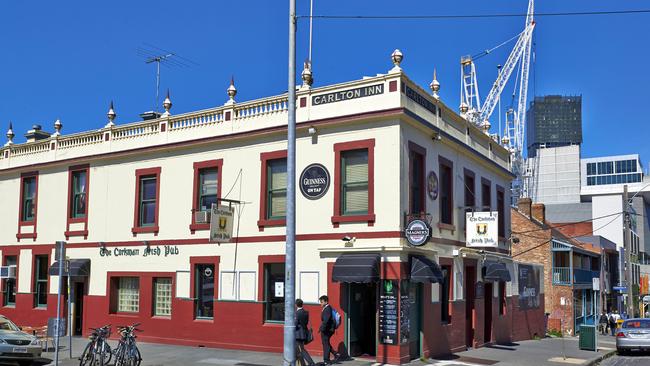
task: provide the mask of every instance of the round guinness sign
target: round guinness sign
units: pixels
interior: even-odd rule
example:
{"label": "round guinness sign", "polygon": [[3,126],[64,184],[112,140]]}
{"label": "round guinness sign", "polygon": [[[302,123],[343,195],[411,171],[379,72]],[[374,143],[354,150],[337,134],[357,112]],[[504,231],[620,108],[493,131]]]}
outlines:
{"label": "round guinness sign", "polygon": [[318,199],[325,195],[330,185],[330,175],[327,169],[323,165],[315,163],[308,166],[303,170],[300,176],[300,189],[303,195],[304,196],[309,199],[314,200]]}
{"label": "round guinness sign", "polygon": [[429,226],[425,221],[419,219],[415,219],[409,222],[405,230],[405,236],[409,244],[416,246],[421,246],[427,243],[429,239],[431,234],[431,230]]}

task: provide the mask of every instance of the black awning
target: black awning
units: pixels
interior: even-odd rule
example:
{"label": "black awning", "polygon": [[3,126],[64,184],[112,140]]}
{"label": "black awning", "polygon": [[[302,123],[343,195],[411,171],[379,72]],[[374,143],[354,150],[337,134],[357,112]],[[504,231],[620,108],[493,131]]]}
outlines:
{"label": "black awning", "polygon": [[380,277],[380,266],[381,258],[379,254],[343,254],[337,258],[332,271],[332,282],[363,283],[377,282]]}
{"label": "black awning", "polygon": [[483,265],[483,280],[490,282],[500,282],[498,281],[506,282],[510,282],[511,278],[510,273],[505,263],[496,262],[492,261],[485,261]]}
{"label": "black awning", "polygon": [[[69,276],[67,275],[76,276],[90,276],[90,259],[70,259],[68,269],[64,261],[63,266],[63,276]],[[59,262],[57,261],[49,268],[49,273],[51,276],[55,276],[59,274]]]}
{"label": "black awning", "polygon": [[410,280],[411,282],[430,283],[442,283],[444,278],[441,268],[436,262],[423,256],[411,256],[411,265]]}

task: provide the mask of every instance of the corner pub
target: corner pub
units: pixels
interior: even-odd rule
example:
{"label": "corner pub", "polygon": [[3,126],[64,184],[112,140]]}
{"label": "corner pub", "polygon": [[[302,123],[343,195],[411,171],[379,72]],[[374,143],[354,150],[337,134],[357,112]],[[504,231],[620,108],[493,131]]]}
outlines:
{"label": "corner pub", "polygon": [[[275,352],[282,351],[285,226],[287,94],[244,102],[236,101],[237,89],[232,81],[224,104],[209,109],[174,115],[170,96],[164,101],[165,113],[133,123],[120,124],[112,104],[102,128],[66,136],[58,120],[51,135],[36,125],[26,133],[26,143],[13,143],[14,132],[9,128],[6,144],[0,150],[0,253],[2,265],[15,268],[1,280],[0,313],[22,326],[43,326],[56,314],[58,286],[54,242],[65,241],[69,263],[62,293],[70,293],[71,308],[64,302],[62,314],[70,313],[72,334],[87,335],[88,328],[109,324],[142,323],[140,339],[151,342]],[[543,282],[534,270],[533,287],[520,279],[520,270],[529,268],[509,257],[510,216],[509,211],[511,174],[508,149],[438,100],[439,82],[434,80],[429,93],[409,79],[401,67],[402,53],[392,53],[393,66],[387,73],[333,85],[312,88],[311,70],[305,68],[297,95],[297,172],[308,179],[297,195],[297,233],[296,296],[303,299],[317,329],[319,295],[327,294],[342,316],[342,324],[332,339],[334,346],[354,357],[367,357],[382,363],[403,364],[417,358],[435,356],[496,343],[528,339],[544,333]],[[499,246],[481,251],[465,246],[465,216],[467,211],[498,211]],[[209,210],[213,203],[235,199],[232,240],[216,244],[210,240]],[[410,231],[419,235],[415,246],[404,237],[407,224],[416,218],[420,223]],[[308,348],[313,355],[321,352],[317,333]]]}

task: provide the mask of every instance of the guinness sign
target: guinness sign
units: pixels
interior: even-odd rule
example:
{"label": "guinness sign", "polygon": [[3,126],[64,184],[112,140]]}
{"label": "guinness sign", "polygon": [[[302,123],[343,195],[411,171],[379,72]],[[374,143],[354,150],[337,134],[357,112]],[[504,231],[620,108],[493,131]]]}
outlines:
{"label": "guinness sign", "polygon": [[320,198],[326,194],[330,184],[330,175],[327,169],[323,165],[315,163],[308,166],[303,170],[300,176],[300,190],[305,197],[311,200],[315,200]]}

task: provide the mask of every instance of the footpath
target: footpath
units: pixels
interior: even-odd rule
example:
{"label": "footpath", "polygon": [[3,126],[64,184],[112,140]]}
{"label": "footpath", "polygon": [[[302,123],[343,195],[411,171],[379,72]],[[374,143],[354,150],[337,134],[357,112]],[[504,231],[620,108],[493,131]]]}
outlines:
{"label": "footpath", "polygon": [[[507,345],[497,345],[460,352],[443,358],[413,361],[409,366],[431,365],[448,366],[475,366],[486,365],[509,366],[529,366],[593,365],[615,351],[615,339],[610,336],[599,336],[599,352],[578,350],[578,337],[560,338],[548,338],[519,342]],[[140,342],[138,346],[143,357],[142,366],[185,366],[189,365],[210,366],[283,366],[282,354],[233,350],[167,345]],[[63,343],[64,347],[60,352],[59,365],[79,365],[78,358],[87,340],[86,338],[74,338],[71,359],[67,347],[67,338]],[[371,366],[378,365],[372,360],[358,360],[340,361],[341,366]],[[44,361],[42,365],[54,365],[54,353],[43,353]],[[116,342],[110,342],[112,347]]]}

